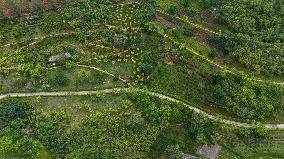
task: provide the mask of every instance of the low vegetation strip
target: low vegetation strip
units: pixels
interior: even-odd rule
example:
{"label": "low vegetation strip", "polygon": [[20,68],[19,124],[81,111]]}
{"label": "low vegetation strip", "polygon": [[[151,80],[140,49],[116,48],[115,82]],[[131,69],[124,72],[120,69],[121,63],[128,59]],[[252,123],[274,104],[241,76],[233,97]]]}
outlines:
{"label": "low vegetation strip", "polygon": [[[170,40],[171,41],[175,44],[179,46],[180,48],[185,49],[190,52],[204,60],[210,64],[219,68],[223,70],[225,70],[231,73],[232,74],[233,74],[237,75],[238,73],[237,74],[234,70],[233,72],[232,69],[228,68],[225,66],[220,65],[216,63],[208,58],[206,56],[202,55],[193,49],[185,46],[185,45],[179,42],[178,42],[172,38],[170,37],[166,34],[160,31],[157,31],[157,33],[161,35],[166,39]],[[254,82],[255,81],[260,82],[266,82],[278,85],[282,85],[283,87],[284,83],[284,82],[277,82],[269,80],[254,79],[253,77]]]}
{"label": "low vegetation strip", "polygon": [[[157,9],[157,12],[161,15],[172,18],[173,19],[174,19],[178,20],[182,22],[190,25],[207,33],[212,34],[218,36],[227,36],[220,31],[219,32],[215,31],[212,30],[202,26],[203,25],[200,25],[188,20],[187,18],[182,18],[178,16],[172,15],[167,13],[161,9]],[[272,46],[277,48],[281,48],[280,47],[274,44],[272,44],[265,42],[261,42],[263,45],[267,45]]]}
{"label": "low vegetation strip", "polygon": [[[103,73],[107,75],[112,77],[117,78],[121,81],[125,83],[127,82],[127,80],[122,78],[119,76],[117,76],[107,71],[97,67],[93,66],[84,65],[77,63],[76,65],[77,67],[86,68],[92,69]],[[56,67],[52,67],[48,68],[49,67],[44,67],[44,69],[49,70],[51,70],[56,69],[61,67],[59,66],[54,66]],[[12,67],[10,68],[2,68],[0,69],[10,70],[14,70],[18,68],[16,67]]]}
{"label": "low vegetation strip", "polygon": [[196,24],[192,22],[176,16],[173,16],[165,12],[160,9],[157,9],[157,12],[166,16],[170,16],[169,17],[177,19],[182,21],[198,29],[200,29],[208,33],[220,36],[223,34],[220,33],[215,32],[217,31],[213,31],[198,24]]}
{"label": "low vegetation strip", "polygon": [[[21,47],[21,49],[27,48],[32,46],[36,44],[41,40],[43,40],[47,38],[55,37],[60,36],[65,36],[73,34],[79,33],[81,32],[74,31],[70,31],[68,32],[64,32],[51,34],[46,36],[42,36],[31,38],[31,40],[32,42],[27,44],[27,45]],[[93,24],[93,26],[104,26],[108,28],[109,29],[114,29],[119,27],[116,26],[107,24],[103,24],[97,23],[99,24]],[[139,30],[142,28],[136,27],[128,27],[124,28],[119,28],[123,31],[126,31],[130,29],[131,28],[133,30]],[[13,45],[14,44],[16,44],[16,42],[14,43],[10,43],[0,46],[1,47],[9,47]],[[92,33],[95,31],[91,30],[86,33]]]}
{"label": "low vegetation strip", "polygon": [[[92,95],[102,93],[106,93],[125,92],[129,92],[132,90],[129,88],[114,88],[110,89],[97,90],[89,91],[72,91],[52,92],[42,92],[22,93],[11,93],[0,95],[0,99],[2,99],[12,97],[23,97],[44,96],[67,96],[78,95],[76,96]],[[220,123],[231,125],[239,127],[250,128],[254,127],[254,125],[252,124],[244,123],[220,118],[209,114],[203,111],[202,110],[187,104],[177,99],[159,93],[148,91],[146,91],[146,93],[152,96],[156,97],[176,103],[180,104],[192,110],[196,113],[201,115],[205,117],[216,121]],[[284,129],[284,124],[266,124],[263,126],[267,129],[271,130],[280,129]]]}
{"label": "low vegetation strip", "polygon": [[120,77],[118,77],[115,75],[111,73],[109,73],[109,72],[104,70],[97,67],[84,65],[78,64],[77,65],[78,67],[89,68],[89,69],[93,69],[108,75],[113,77],[116,78],[116,77],[123,82],[127,82],[128,81]]}

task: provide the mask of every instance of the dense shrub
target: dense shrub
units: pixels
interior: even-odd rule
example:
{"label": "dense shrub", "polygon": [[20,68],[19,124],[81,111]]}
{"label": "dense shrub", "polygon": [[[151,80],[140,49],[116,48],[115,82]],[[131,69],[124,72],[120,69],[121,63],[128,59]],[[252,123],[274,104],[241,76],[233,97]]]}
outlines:
{"label": "dense shrub", "polygon": [[151,64],[147,63],[144,63],[140,65],[139,68],[142,73],[146,76],[150,75],[152,71],[153,67]]}
{"label": "dense shrub", "polygon": [[179,5],[174,4],[170,5],[170,6],[168,10],[169,13],[172,14],[177,14],[178,10],[178,6]]}
{"label": "dense shrub", "polygon": [[44,69],[39,65],[34,66],[33,64],[29,63],[22,63],[24,64],[19,64],[18,68],[17,68],[19,72],[27,76],[34,78],[39,78],[42,74]]}
{"label": "dense shrub", "polygon": [[254,129],[253,127],[253,132],[254,136],[258,138],[262,138],[266,136],[268,134],[268,130],[265,128],[264,124],[260,123],[256,123]]}
{"label": "dense shrub", "polygon": [[183,0],[182,3],[183,7],[186,8],[190,6],[190,0]]}
{"label": "dense shrub", "polygon": [[67,86],[69,82],[69,80],[67,76],[62,72],[58,72],[54,77],[53,82],[55,85],[60,86]]}
{"label": "dense shrub", "polygon": [[7,122],[11,121],[17,118],[21,118],[27,115],[27,112],[28,108],[26,104],[21,101],[17,99],[8,99],[1,103],[0,110],[0,123]]}
{"label": "dense shrub", "polygon": [[154,122],[160,122],[161,120],[161,113],[159,109],[159,108],[156,107],[155,103],[151,101],[149,96],[145,92],[138,90],[136,90],[130,93],[130,97],[135,103],[137,107],[137,108],[149,121]]}
{"label": "dense shrub", "polygon": [[174,37],[179,38],[182,36],[183,32],[183,30],[176,28],[172,29],[171,31],[174,36]]}
{"label": "dense shrub", "polygon": [[66,158],[85,158],[83,157],[92,158],[147,158],[148,147],[155,135],[155,131],[149,127],[144,127],[144,129],[140,129],[138,132],[134,133],[125,126],[125,122],[123,117],[114,115],[106,112],[102,114],[94,114],[86,117],[83,122],[80,126],[80,131],[73,131],[71,134],[71,140],[69,148],[69,152]]}
{"label": "dense shrub", "polygon": [[212,48],[210,52],[209,53],[209,57],[213,58],[217,57],[218,53],[217,49],[216,48]]}
{"label": "dense shrub", "polygon": [[235,116],[242,119],[253,120],[261,120],[270,115],[275,111],[281,106],[281,99],[280,90],[278,90],[273,86],[268,85],[259,83],[255,83],[255,82],[247,78],[241,76],[233,75],[225,71],[221,71],[214,74],[212,81],[214,86],[213,88],[212,99],[213,104],[226,110]]}
{"label": "dense shrub", "polygon": [[30,120],[31,124],[37,135],[36,138],[42,143],[47,146],[48,149],[53,152],[55,156],[62,157],[66,153],[67,143],[66,129],[70,123],[70,120],[68,114],[64,111],[51,111],[45,112],[41,110],[39,111],[34,111],[32,116]]}
{"label": "dense shrub", "polygon": [[[284,6],[283,2],[277,1],[253,0],[248,1],[244,0],[231,0],[233,1],[228,1],[222,5],[219,14],[219,18],[227,24],[232,32],[233,34],[229,37],[234,40],[238,45],[229,50],[228,50],[234,58],[235,58],[242,64],[258,73],[272,74],[280,76],[283,76],[284,72],[284,68],[283,61],[284,58],[283,49],[284,34],[283,29],[283,12],[277,11]],[[228,40],[225,45],[229,46],[232,44],[231,40]]]}
{"label": "dense shrub", "polygon": [[211,7],[213,6],[211,5],[215,4],[213,2],[215,1],[211,0],[199,0],[199,2],[202,6],[203,7],[207,9]]}
{"label": "dense shrub", "polygon": [[120,112],[110,110],[101,112],[95,111],[84,115],[76,127],[72,127],[70,124],[71,120],[69,114],[65,111],[51,111],[47,112],[41,111],[36,111],[32,118],[33,126],[37,133],[36,138],[44,144],[56,158],[117,158],[115,157],[122,158],[126,156],[130,158],[145,158],[149,149],[151,142],[156,136],[156,130],[151,126],[145,123],[139,114],[132,117],[136,119],[130,119],[133,115],[124,115],[124,111]]}
{"label": "dense shrub", "polygon": [[42,151],[43,147],[40,142],[37,141],[31,138],[27,137],[23,137],[19,142],[19,148],[18,153],[25,158],[36,159],[40,158],[42,157],[40,151]]}

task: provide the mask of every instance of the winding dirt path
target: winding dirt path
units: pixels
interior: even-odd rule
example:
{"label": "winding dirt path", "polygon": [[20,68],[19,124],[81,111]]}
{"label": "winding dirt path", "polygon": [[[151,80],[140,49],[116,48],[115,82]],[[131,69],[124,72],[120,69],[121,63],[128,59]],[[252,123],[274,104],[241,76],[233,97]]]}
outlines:
{"label": "winding dirt path", "polygon": [[[95,70],[99,72],[101,72],[107,75],[112,77],[116,77],[121,81],[125,83],[126,83],[129,81],[125,79],[120,77],[121,76],[117,76],[105,70],[95,66],[84,65],[82,64],[76,63],[75,67],[76,65],[76,67],[87,68]],[[57,66],[53,67],[42,67],[47,70],[51,70],[56,69],[61,67],[63,66]],[[0,69],[9,70],[13,70],[18,68],[16,67],[12,67],[10,68],[2,68]]]}
{"label": "winding dirt path", "polygon": [[97,67],[93,66],[89,66],[80,64],[76,64],[76,66],[86,68],[93,69],[97,71],[101,72],[112,77],[116,77],[120,80],[125,83],[127,83],[127,80],[122,78],[119,76],[113,75],[115,74],[110,73],[107,71]]}
{"label": "winding dirt path", "polygon": [[[26,47],[28,47],[34,45],[36,43],[35,40],[44,39],[48,37],[50,37],[50,35],[47,36],[37,37],[30,39],[34,42],[32,42],[25,46],[20,49],[22,49]],[[122,7],[132,4],[141,4],[138,2],[125,2],[127,3],[122,3],[116,4],[116,6],[121,7]],[[117,26],[110,25],[106,24],[101,24],[97,23],[99,24],[94,24],[94,26],[97,26],[104,25],[111,28],[116,28]],[[72,32],[67,33],[69,32],[64,33],[52,34],[55,36],[67,34],[67,35],[70,34],[77,33],[74,31],[70,31]],[[8,44],[0,45],[0,47],[9,47],[14,44],[16,43],[6,43]],[[123,31],[127,31],[127,28],[124,28]]]}
{"label": "winding dirt path", "polygon": [[[11,97],[22,97],[45,96],[76,96],[91,95],[101,93],[113,93],[127,91],[131,91],[131,89],[125,88],[113,88],[111,89],[96,90],[86,91],[73,91],[51,92],[42,92],[20,93],[11,93],[0,95],[0,99]],[[172,97],[158,93],[149,91],[146,91],[149,95],[153,96],[176,103],[180,104],[207,118],[217,121],[221,123],[235,126],[249,128],[254,127],[254,125],[230,120],[220,118],[216,116],[211,115],[200,109],[192,106]],[[218,64],[190,48],[185,47],[183,44],[177,42],[173,39],[166,35],[162,33],[159,33],[165,37],[165,38],[169,39],[179,46],[191,52],[200,57],[209,63],[215,66],[228,71],[233,74],[237,74],[236,73],[228,69],[224,66]],[[34,37],[33,42],[23,47],[23,48],[31,46],[35,44],[40,40],[42,40],[48,37],[73,34],[77,32],[71,32],[67,33],[61,33],[40,37]],[[284,129],[284,124],[265,124],[265,127],[270,130],[279,129]],[[217,35],[221,35],[218,33],[188,21],[186,22],[191,25],[210,33]],[[95,67],[82,65],[77,66],[98,70],[97,71],[103,72],[111,76],[115,77],[116,76],[101,69]],[[268,82],[280,85],[284,85],[284,82],[280,83],[272,81],[265,81],[257,79],[253,79],[256,81],[263,82]],[[13,44],[6,44],[1,47],[8,47]],[[126,82],[126,80],[119,77],[120,80]],[[110,25],[107,27],[116,27]],[[185,21],[181,18],[177,18],[179,19]]]}
{"label": "winding dirt path", "polygon": [[[189,51],[198,56],[210,64],[224,70],[226,70],[232,74],[238,74],[234,71],[232,71],[232,69],[225,66],[223,66],[213,61],[206,57],[207,56],[202,55],[193,49],[185,46],[185,45],[176,41],[175,40],[164,33],[158,31],[159,34],[161,35],[165,38],[170,40],[171,41],[175,44]],[[221,34],[204,27],[202,27],[202,26],[189,21],[179,17],[175,16],[173,16],[159,9],[157,9],[157,12],[171,17],[174,18],[178,19],[191,25],[206,32],[220,36]],[[40,40],[44,40],[46,38],[59,36],[66,35],[76,34],[78,32],[73,31],[69,31],[71,32],[58,33],[40,37],[36,37],[31,40],[34,41],[20,48],[23,49],[34,45],[38,43]],[[284,82],[277,82],[270,80],[264,80],[252,78],[254,81],[261,82],[266,82],[278,85],[280,85],[284,86]],[[94,24],[95,26],[99,26],[103,25],[110,29],[116,28],[116,26],[105,24]],[[12,45],[12,44],[1,45],[0,47],[8,47]],[[120,6],[128,5],[131,3],[125,3],[117,5]],[[127,31],[129,29],[127,28],[122,28],[123,31]],[[98,46],[102,48],[108,48],[106,47]],[[138,2],[134,2],[135,4],[139,4]],[[131,28],[134,29],[141,29],[139,28]],[[90,33],[94,31],[89,31]],[[122,80],[123,82],[125,81],[123,80]]]}
{"label": "winding dirt path", "polygon": [[160,9],[157,9],[157,12],[164,15],[168,16],[172,18],[177,19],[186,23],[198,29],[200,29],[208,33],[213,34],[219,36],[223,35],[219,32],[219,33],[215,31],[211,30],[200,25],[184,19],[177,16],[173,16],[165,12]]}
{"label": "winding dirt path", "polygon": [[[92,95],[100,93],[114,93],[125,92],[129,92],[133,89],[127,88],[113,88],[111,89],[94,90],[88,91],[72,91],[52,92],[42,92],[22,93],[12,93],[4,94],[0,95],[0,99],[2,99],[10,97],[23,97],[44,96],[77,96]],[[172,97],[158,93],[149,91],[145,92],[152,96],[153,96],[176,103],[180,104],[186,107],[203,116],[204,117],[211,119],[223,124],[231,125],[239,127],[249,128],[253,128],[255,126],[252,124],[245,123],[224,119],[220,118],[216,116],[211,115],[198,108],[192,106]],[[264,125],[268,130],[283,129],[284,129],[284,124],[266,124]]]}
{"label": "winding dirt path", "polygon": [[[190,52],[199,57],[208,63],[219,68],[223,70],[225,70],[232,74],[237,75],[238,75],[237,70],[235,71],[234,72],[232,68],[229,68],[225,66],[223,66],[211,60],[207,57],[203,55],[202,55],[193,49],[185,46],[185,45],[177,41],[166,34],[160,31],[157,31],[157,33],[164,37],[164,38],[169,40],[174,43],[174,44],[179,46],[181,49],[185,49]],[[264,80],[253,78],[249,78],[255,81],[264,83],[266,82],[271,83],[276,85],[280,85],[284,86],[284,82],[277,82],[270,80]]]}
{"label": "winding dirt path", "polygon": [[[221,30],[218,31],[220,32],[214,31],[211,29],[209,29],[199,24],[197,24],[185,18],[181,18],[181,17],[175,15],[171,15],[167,13],[161,9],[157,9],[157,12],[162,15],[164,15],[170,17],[174,19],[177,19],[183,22],[184,23],[188,24],[194,27],[210,34],[216,35],[217,36],[221,36],[223,35]],[[274,44],[269,43],[265,42],[260,42],[264,45],[267,45],[275,47],[280,48],[280,47]]]}
{"label": "winding dirt path", "polygon": [[[219,36],[222,36],[222,34],[221,32],[217,32],[204,27],[198,24],[194,23],[190,21],[177,16],[174,16],[167,13],[160,9],[157,9],[157,12],[163,15],[170,17],[174,19],[177,19],[185,23],[195,27],[195,28],[200,29],[208,33]],[[162,33],[164,37],[169,39],[180,46],[181,46],[187,50],[204,59],[209,63],[222,69],[225,69],[226,67],[227,66],[222,66],[218,64],[213,61],[212,61],[205,56],[202,55],[195,51],[194,49],[186,47],[182,44],[178,42],[177,42],[173,39]],[[284,85],[284,82],[277,82],[270,80],[253,79],[258,82],[267,82],[272,83],[278,85]],[[233,74],[237,74],[235,72],[231,71],[232,69],[231,70],[227,68],[226,70],[231,73]],[[273,45],[274,47],[278,47],[279,46]],[[161,32],[159,32],[160,33],[161,35]]]}
{"label": "winding dirt path", "polygon": [[[22,49],[30,47],[47,38],[55,37],[60,36],[65,36],[75,34],[80,32],[73,31],[69,31],[69,32],[56,33],[45,36],[41,36],[32,38],[31,40],[32,42],[26,45],[21,47],[20,49]],[[92,25],[95,26],[104,26],[108,28],[109,29],[119,28],[117,26],[106,24],[101,24],[97,23],[97,24]],[[128,27],[124,28],[120,28],[121,30],[125,32],[128,31],[129,28],[136,30],[140,30],[142,28],[134,27]],[[12,45],[18,43],[16,42],[14,43],[10,43],[0,46],[1,47],[10,47]],[[90,31],[86,32],[88,33],[92,33],[96,31],[92,30]]]}

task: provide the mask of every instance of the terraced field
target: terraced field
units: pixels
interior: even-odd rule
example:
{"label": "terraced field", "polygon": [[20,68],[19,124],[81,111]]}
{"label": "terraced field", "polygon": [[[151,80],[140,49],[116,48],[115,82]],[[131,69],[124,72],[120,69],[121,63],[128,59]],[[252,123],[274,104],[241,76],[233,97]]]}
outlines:
{"label": "terraced field", "polygon": [[[214,3],[208,4],[204,1],[177,1],[173,0],[161,1],[144,0],[140,1],[130,0],[89,1],[79,0],[63,6],[59,9],[34,14],[0,18],[0,158],[181,158],[187,155],[210,158],[201,152],[204,145],[217,145],[221,147],[214,155],[224,158],[284,158],[283,149],[283,141],[284,117],[283,112],[284,100],[284,81],[281,63],[284,60],[280,34],[278,41],[262,39],[261,31],[251,34],[236,30],[225,18],[223,22],[218,21],[219,10],[227,13],[226,7],[234,2]],[[248,44],[255,43],[251,48],[260,46],[265,47],[273,53],[268,59],[275,60],[275,65],[268,62],[264,54],[259,54],[255,61],[247,63],[252,58],[245,55],[241,59],[240,54],[247,46],[242,45],[246,36]],[[246,2],[238,2],[249,6]]]}

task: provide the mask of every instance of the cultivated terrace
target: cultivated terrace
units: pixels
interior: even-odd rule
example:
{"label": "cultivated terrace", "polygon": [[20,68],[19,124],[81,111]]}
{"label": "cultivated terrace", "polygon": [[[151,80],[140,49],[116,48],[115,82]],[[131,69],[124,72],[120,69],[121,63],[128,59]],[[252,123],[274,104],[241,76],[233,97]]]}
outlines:
{"label": "cultivated terrace", "polygon": [[7,159],[66,159],[139,159],[143,158],[164,159],[193,159],[197,158],[216,159],[277,159],[284,158],[284,1],[280,0],[0,0],[0,158]]}

